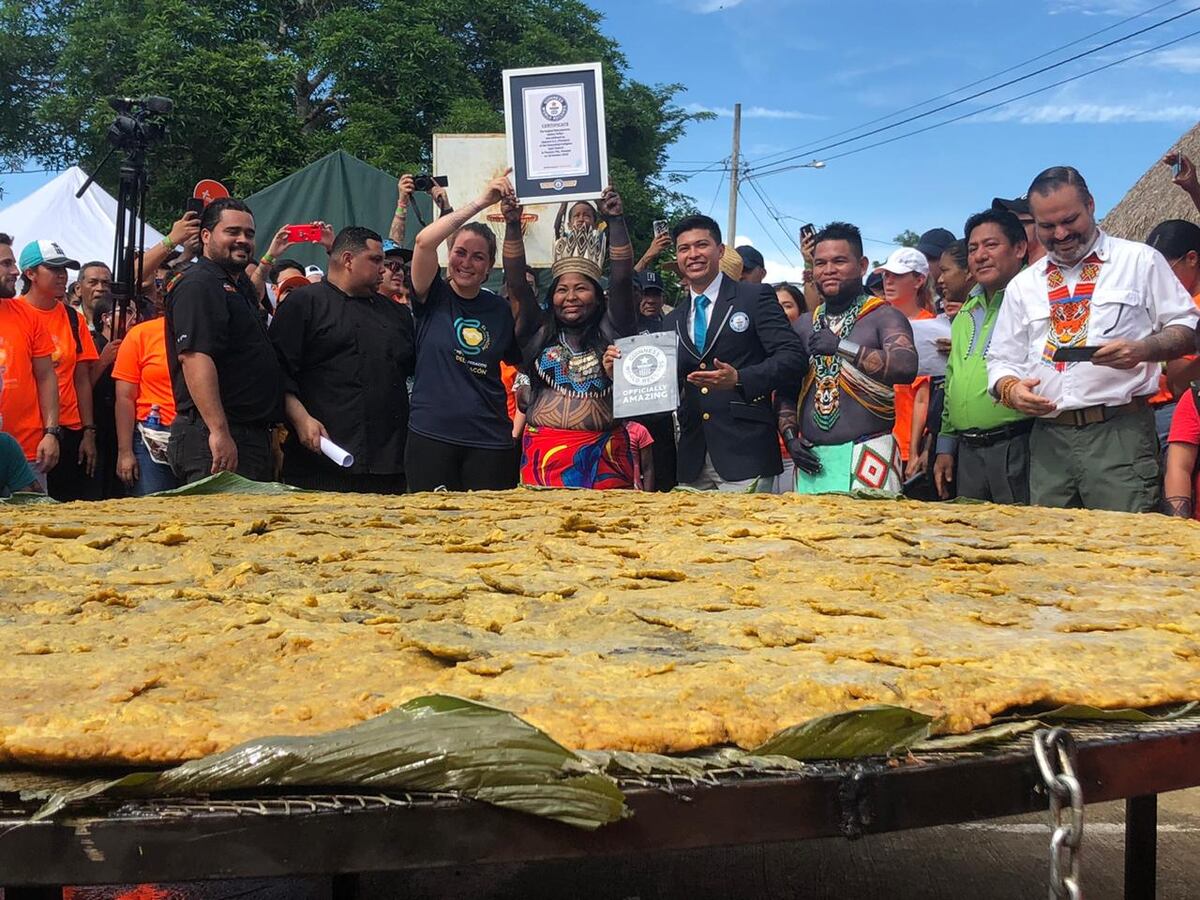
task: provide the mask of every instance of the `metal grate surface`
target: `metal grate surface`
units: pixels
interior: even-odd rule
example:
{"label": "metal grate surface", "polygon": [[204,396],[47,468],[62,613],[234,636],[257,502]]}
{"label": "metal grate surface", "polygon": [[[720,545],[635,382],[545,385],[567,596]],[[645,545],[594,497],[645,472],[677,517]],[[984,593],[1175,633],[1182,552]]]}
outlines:
{"label": "metal grate surface", "polygon": [[[292,791],[275,793],[269,791],[190,798],[157,798],[126,800],[96,798],[70,806],[70,818],[112,818],[150,820],[172,820],[226,816],[285,817],[348,813],[389,808],[432,808],[453,806],[472,802],[455,793],[389,792],[378,793],[334,792],[299,793]],[[697,776],[661,773],[615,776],[623,791],[651,790],[677,795],[686,801],[685,792],[706,787],[733,787],[740,783],[816,778],[840,779],[866,773],[879,775],[919,767],[927,770],[969,766],[985,770],[991,764],[1031,758],[1031,732],[975,747],[943,750],[925,749],[897,757],[870,757],[850,760],[806,762],[779,769],[739,767],[713,768]],[[1140,722],[1071,721],[1065,723],[1080,747],[1102,744],[1124,744],[1200,733],[1200,715],[1170,721]],[[0,825],[17,825],[41,805],[41,800],[23,799],[15,792],[5,790],[6,779],[0,776]],[[7,773],[9,784],[20,781],[19,773]]]}

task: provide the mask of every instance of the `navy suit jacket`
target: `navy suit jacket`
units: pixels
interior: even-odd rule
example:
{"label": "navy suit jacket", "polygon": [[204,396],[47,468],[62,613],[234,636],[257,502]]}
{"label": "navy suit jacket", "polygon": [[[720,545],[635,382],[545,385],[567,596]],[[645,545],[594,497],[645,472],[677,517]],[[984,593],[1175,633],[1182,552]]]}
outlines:
{"label": "navy suit jacket", "polygon": [[[808,368],[808,359],[801,340],[791,327],[771,286],[737,282],[724,275],[711,312],[705,347],[701,351],[695,345],[691,331],[691,294],[664,319],[664,330],[675,330],[680,340],[678,372],[681,397],[679,411],[678,482],[685,483],[698,479],[707,453],[722,480],[735,481],[779,474],[782,470],[777,421],[772,404],[772,392],[779,387],[800,382]],[[685,379],[696,370],[712,370],[717,359],[739,370],[739,388],[730,391],[696,387]]]}

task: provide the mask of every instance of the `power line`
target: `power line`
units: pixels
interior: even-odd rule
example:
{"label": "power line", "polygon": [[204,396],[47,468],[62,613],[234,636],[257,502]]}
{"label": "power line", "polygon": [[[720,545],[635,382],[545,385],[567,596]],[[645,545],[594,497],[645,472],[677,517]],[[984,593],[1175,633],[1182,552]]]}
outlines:
{"label": "power line", "polygon": [[[738,194],[751,214],[767,236],[775,246],[789,266],[795,266],[787,251],[785,251],[775,239],[773,235],[759,216],[757,212],[739,186]],[[736,236],[731,236],[731,240],[736,240]]]}
{"label": "power line", "polygon": [[[978,109],[908,132],[856,148],[831,156],[829,160],[841,159],[854,154],[889,144],[985,113],[1108,69],[1148,54],[1171,46],[1200,35],[1200,28],[1183,36],[1087,71],[1035,89],[989,106]],[[777,169],[770,169],[766,172],[756,173],[754,177],[759,178],[797,168],[802,166],[787,166]]]}
{"label": "power line", "polygon": [[711,217],[715,208],[715,204],[720,194],[722,186],[726,180],[727,173],[723,172],[720,178],[719,178],[715,193],[708,209],[708,215]]}
{"label": "power line", "polygon": [[[1094,54],[1200,11],[1199,5],[1177,15],[1055,63],[981,91],[932,109],[866,132],[779,159],[768,165],[775,166],[803,156],[815,155],[919,120],[1013,85]],[[746,173],[746,177],[751,177],[755,172],[751,170]]]}
{"label": "power line", "polygon": [[[1014,71],[1048,56],[1052,55],[1149,14],[1174,3],[1179,0],[1166,0],[1154,6],[1062,45],[944,93],[843,130],[814,139],[814,143],[829,140],[857,130],[895,117],[946,98]],[[802,149],[804,144],[767,154],[754,162],[760,165],[766,165],[768,160]]]}
{"label": "power line", "polygon": [[763,189],[754,182],[747,182],[762,203],[766,211],[783,234],[786,241],[797,250],[801,250],[798,240],[791,235],[787,227],[782,221],[783,217],[781,212],[776,205],[772,203],[766,195]]}
{"label": "power line", "polygon": [[682,164],[677,161],[671,163],[669,168],[663,171],[670,172],[692,172],[697,173],[711,171],[722,167],[727,168],[729,163],[729,158],[726,157],[721,159],[713,161],[700,162],[690,165]]}

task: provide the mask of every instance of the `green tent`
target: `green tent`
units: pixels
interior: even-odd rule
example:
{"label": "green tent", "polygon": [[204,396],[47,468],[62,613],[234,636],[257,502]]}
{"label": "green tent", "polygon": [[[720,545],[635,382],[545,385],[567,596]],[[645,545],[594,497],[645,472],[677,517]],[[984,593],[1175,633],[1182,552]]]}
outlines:
{"label": "green tent", "polygon": [[[398,178],[337,150],[245,199],[255,216],[258,252],[265,252],[274,234],[285,225],[322,220],[331,224],[336,231],[351,224],[373,228],[385,238],[396,207]],[[326,268],[327,258],[322,248],[314,244],[297,244],[284,252],[288,258]],[[428,194],[418,192],[415,196],[418,209],[425,222],[432,221],[432,201]],[[405,246],[410,247],[422,225],[410,210]]]}

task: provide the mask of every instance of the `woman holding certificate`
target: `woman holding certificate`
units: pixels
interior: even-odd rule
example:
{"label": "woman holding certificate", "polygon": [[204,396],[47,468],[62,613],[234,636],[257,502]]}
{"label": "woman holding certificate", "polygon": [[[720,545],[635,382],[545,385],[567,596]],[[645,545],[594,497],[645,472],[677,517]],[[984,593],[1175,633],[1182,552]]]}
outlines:
{"label": "woman holding certificate", "polygon": [[[524,485],[600,489],[632,489],[634,485],[634,458],[625,429],[615,424],[613,413],[613,383],[603,365],[604,350],[617,338],[636,334],[638,327],[633,292],[633,255],[619,194],[610,186],[604,191],[598,207],[606,229],[570,228],[555,243],[548,309],[541,311],[524,277],[525,254],[519,207],[511,197],[501,203],[507,220],[503,254],[507,291],[520,303],[522,321],[535,323],[528,331],[517,328],[530,385],[520,478]],[[608,297],[600,284],[607,236],[611,263]]]}
{"label": "woman holding certificate", "polygon": [[[482,223],[467,221],[514,191],[505,174],[493,180],[477,200],[432,222],[417,235],[411,264],[412,306],[416,328],[416,359],[405,467],[410,492],[441,490],[497,490],[515,487],[516,463],[505,389],[500,372],[501,362],[518,363],[520,358],[517,336],[525,310],[516,308],[483,286],[492,271],[497,251],[494,232]],[[437,246],[450,239],[446,277],[440,274]],[[524,285],[524,268],[517,275]]]}

